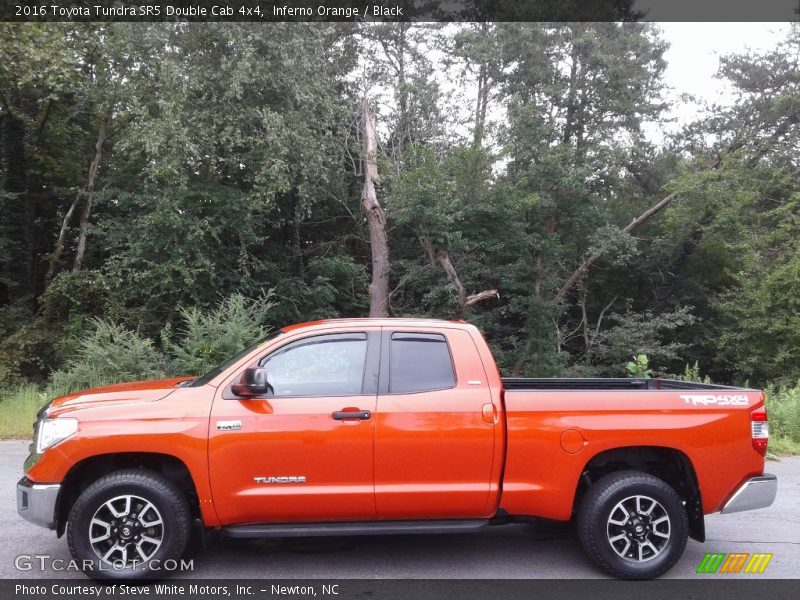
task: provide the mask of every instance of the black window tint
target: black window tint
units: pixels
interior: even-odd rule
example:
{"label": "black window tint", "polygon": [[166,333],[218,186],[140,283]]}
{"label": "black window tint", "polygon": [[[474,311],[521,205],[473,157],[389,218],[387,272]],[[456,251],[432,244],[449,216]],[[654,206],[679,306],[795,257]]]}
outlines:
{"label": "black window tint", "polygon": [[452,388],[455,384],[455,376],[447,343],[443,335],[436,334],[393,333],[391,338],[390,359],[390,374],[389,393],[405,393]]}
{"label": "black window tint", "polygon": [[315,336],[302,341],[280,350],[264,359],[261,363],[267,370],[267,379],[272,387],[274,396],[333,396],[358,395],[362,392],[367,346],[367,335],[362,333]]}

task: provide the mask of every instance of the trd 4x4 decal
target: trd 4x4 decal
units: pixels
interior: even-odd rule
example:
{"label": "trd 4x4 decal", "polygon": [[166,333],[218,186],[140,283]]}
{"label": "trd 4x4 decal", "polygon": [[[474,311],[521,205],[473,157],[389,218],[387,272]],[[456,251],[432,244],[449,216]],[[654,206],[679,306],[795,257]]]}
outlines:
{"label": "trd 4x4 decal", "polygon": [[707,406],[711,405],[720,406],[746,406],[749,404],[747,395],[704,394],[691,394],[679,396],[687,403],[696,406]]}

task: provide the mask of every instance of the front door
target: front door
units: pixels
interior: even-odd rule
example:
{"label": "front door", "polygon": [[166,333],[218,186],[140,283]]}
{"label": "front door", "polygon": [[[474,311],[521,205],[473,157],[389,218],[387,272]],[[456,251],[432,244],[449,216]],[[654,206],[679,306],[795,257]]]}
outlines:
{"label": "front door", "polygon": [[373,451],[373,415],[375,410],[380,339],[378,328],[290,338],[286,343],[258,360],[258,364],[266,368],[270,392],[258,398],[238,398],[231,393],[230,384],[238,381],[238,374],[219,388],[212,408],[209,437],[210,478],[215,508],[222,523],[362,520],[375,518]]}

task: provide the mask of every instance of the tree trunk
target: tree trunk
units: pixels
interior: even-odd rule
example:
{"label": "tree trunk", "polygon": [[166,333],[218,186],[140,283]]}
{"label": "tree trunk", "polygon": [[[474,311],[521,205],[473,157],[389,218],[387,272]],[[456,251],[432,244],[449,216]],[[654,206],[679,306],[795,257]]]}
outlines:
{"label": "tree trunk", "polygon": [[564,129],[561,143],[568,144],[573,134],[575,126],[575,118],[577,107],[577,86],[579,66],[579,54],[576,46],[574,37],[576,36],[575,28],[573,25],[572,29],[573,35],[571,53],[571,57],[569,83],[566,106],[566,113]]}
{"label": "tree trunk", "polygon": [[54,275],[59,261],[63,253],[66,236],[72,216],[81,198],[81,193],[78,192],[63,219],[56,245],[49,261],[48,269],[45,278],[45,287],[48,287]]}
{"label": "tree trunk", "polygon": [[486,92],[486,68],[485,64],[481,64],[478,75],[478,87],[474,121],[473,140],[473,147],[480,147],[482,143],[484,132]]}
{"label": "tree trunk", "polygon": [[[481,146],[485,133],[486,113],[491,87],[489,71],[486,61],[480,64],[478,75],[478,87],[474,121],[473,140],[473,147],[477,148]],[[481,33],[485,38],[489,32],[489,24],[484,22],[480,24]]]}
{"label": "tree trunk", "polygon": [[393,153],[398,171],[400,163],[400,158],[404,149],[411,138],[411,121],[409,113],[409,89],[407,84],[406,63],[406,56],[408,48],[407,34],[409,27],[406,23],[398,23],[398,29],[399,33],[396,70],[397,74],[398,108],[399,115]]}
{"label": "tree trunk", "polygon": [[72,273],[77,273],[81,270],[83,258],[85,254],[86,244],[88,233],[88,222],[91,215],[93,200],[92,195],[87,195],[81,213],[79,225],[79,234],[77,247],[72,269]]}
{"label": "tree trunk", "polygon": [[90,166],[86,184],[84,189],[85,193],[85,201],[80,219],[80,226],[78,242],[76,253],[73,264],[72,273],[80,272],[86,248],[89,224],[93,203],[96,177],[102,157],[103,148],[108,136],[108,128],[110,117],[110,113],[104,119],[101,125],[95,147],[95,154]]}
{"label": "tree trunk", "polygon": [[375,187],[380,181],[377,168],[377,148],[376,117],[365,97],[362,103],[363,164],[364,178],[361,200],[368,224],[370,235],[370,244],[372,260],[372,278],[369,286],[370,302],[370,317],[387,317],[389,313],[389,251],[385,212],[378,202]]}

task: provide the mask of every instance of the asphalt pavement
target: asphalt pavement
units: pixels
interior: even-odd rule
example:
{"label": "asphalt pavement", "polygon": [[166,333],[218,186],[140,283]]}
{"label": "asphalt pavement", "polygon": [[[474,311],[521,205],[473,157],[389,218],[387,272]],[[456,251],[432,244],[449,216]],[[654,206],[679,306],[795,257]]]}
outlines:
{"label": "asphalt pavement", "polygon": [[[565,579],[605,578],[583,554],[573,528],[568,524],[541,522],[490,527],[478,533],[442,535],[378,536],[289,540],[225,540],[204,551],[192,552],[193,570],[179,575],[186,578],[355,579],[525,579],[532,578]],[[776,504],[764,510],[726,515],[715,514],[706,517],[707,540],[703,545],[690,539],[682,559],[665,577],[676,578],[719,577],[760,578],[800,578],[800,456],[767,463],[766,471],[778,475],[779,487]],[[16,512],[16,483],[21,476],[28,441],[0,441],[0,574],[0,578],[84,578],[80,572],[40,570],[34,560],[29,570],[18,569],[30,563],[23,557],[35,554],[66,561],[70,558],[65,538],[57,539],[54,533],[25,522]],[[698,575],[695,570],[707,552],[773,553],[773,558],[762,575]]]}

